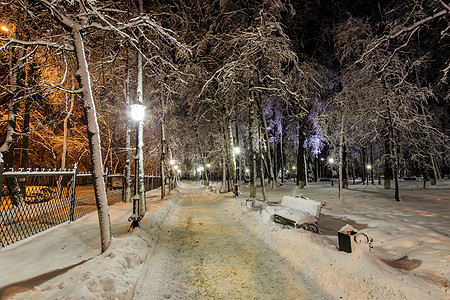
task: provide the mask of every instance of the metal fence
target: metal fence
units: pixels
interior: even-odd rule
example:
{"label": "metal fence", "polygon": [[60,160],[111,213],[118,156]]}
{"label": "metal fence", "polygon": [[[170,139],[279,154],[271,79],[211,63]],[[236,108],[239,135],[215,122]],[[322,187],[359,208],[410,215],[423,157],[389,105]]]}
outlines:
{"label": "metal fence", "polygon": [[[1,248],[48,229],[56,225],[69,221],[73,221],[97,210],[91,173],[77,173],[76,169],[60,171],[54,170],[24,170],[3,172],[0,164],[0,226]],[[106,183],[108,204],[112,205],[125,200],[125,178],[123,174],[105,174],[104,179]],[[146,191],[159,187],[161,183],[160,176],[145,176],[145,185]]]}

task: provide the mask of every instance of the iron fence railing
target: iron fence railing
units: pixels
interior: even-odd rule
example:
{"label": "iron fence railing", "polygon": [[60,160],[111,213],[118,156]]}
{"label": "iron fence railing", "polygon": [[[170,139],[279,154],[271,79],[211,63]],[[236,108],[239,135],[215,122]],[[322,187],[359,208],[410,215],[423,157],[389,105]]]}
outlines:
{"label": "iron fence railing", "polygon": [[[1,248],[67,221],[73,221],[97,210],[91,173],[77,173],[76,169],[60,171],[54,170],[24,170],[4,172],[0,163],[0,226]],[[121,174],[106,174],[103,175],[107,189],[108,204],[112,205],[125,200],[125,176]],[[159,187],[161,183],[160,176],[145,176],[145,191]]]}

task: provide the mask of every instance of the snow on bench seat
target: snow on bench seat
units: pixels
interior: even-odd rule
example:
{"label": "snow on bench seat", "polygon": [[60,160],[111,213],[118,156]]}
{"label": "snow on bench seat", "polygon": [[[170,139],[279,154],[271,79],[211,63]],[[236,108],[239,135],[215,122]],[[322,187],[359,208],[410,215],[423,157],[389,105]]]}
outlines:
{"label": "snow on bench seat", "polygon": [[280,206],[267,206],[266,211],[273,216],[274,221],[279,223],[291,225],[295,227],[302,227],[311,231],[318,232],[317,222],[318,223],[321,210],[325,203],[313,200],[300,195],[299,197],[283,196]]}

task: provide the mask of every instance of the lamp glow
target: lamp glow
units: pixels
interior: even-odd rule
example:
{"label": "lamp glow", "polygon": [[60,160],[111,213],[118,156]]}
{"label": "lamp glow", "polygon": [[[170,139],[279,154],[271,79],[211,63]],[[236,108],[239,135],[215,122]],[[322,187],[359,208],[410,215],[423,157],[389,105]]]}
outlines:
{"label": "lamp glow", "polygon": [[2,25],[0,28],[2,30],[6,32],[9,32],[9,30],[6,26]]}
{"label": "lamp glow", "polygon": [[131,118],[136,121],[141,121],[143,120],[145,115],[145,111],[146,107],[140,102],[135,102],[135,103],[130,105],[130,110]]}
{"label": "lamp glow", "polygon": [[334,159],[330,157],[328,160],[329,163],[334,163]]}
{"label": "lamp glow", "polygon": [[240,147],[234,147],[233,149],[233,153],[237,155],[238,154],[240,153]]}

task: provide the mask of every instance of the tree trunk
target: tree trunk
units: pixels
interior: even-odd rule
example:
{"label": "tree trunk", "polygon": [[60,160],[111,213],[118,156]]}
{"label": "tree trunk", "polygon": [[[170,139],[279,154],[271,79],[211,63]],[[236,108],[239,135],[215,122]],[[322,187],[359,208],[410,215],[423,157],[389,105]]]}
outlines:
{"label": "tree trunk", "polygon": [[345,124],[346,110],[343,111],[341,122],[340,138],[339,145],[339,199],[342,200],[343,198],[343,194],[344,182],[343,178],[344,162],[344,138],[345,130],[344,132]]}
{"label": "tree trunk", "polygon": [[392,156],[394,160],[393,167],[393,172],[395,188],[395,199],[396,201],[400,201],[399,191],[398,170],[398,163],[397,148],[395,142],[393,123],[392,117],[390,109],[389,102],[387,107],[389,126],[390,142],[391,158]]}
{"label": "tree trunk", "polygon": [[262,139],[261,128],[260,126],[258,131],[259,133],[259,151],[260,169],[260,173],[261,189],[262,197],[264,202],[267,202],[267,198],[265,188],[264,167],[262,149]]}
{"label": "tree trunk", "polygon": [[274,179],[274,174],[272,162],[271,153],[268,146],[269,146],[269,137],[268,135],[266,122],[263,111],[261,97],[260,93],[257,93],[257,99],[258,99],[257,103],[260,121],[260,125],[262,132],[261,141],[263,148],[263,153],[265,157],[265,162],[267,167],[268,175],[270,183],[272,190],[275,186]]}
{"label": "tree trunk", "polygon": [[161,199],[164,199],[165,195],[165,172],[164,168],[165,160],[166,149],[165,128],[165,115],[163,97],[163,90],[161,86],[161,107],[162,111],[161,132],[161,159],[160,163],[161,175]]}
{"label": "tree trunk", "polygon": [[[241,185],[240,184],[242,173],[241,167],[241,163],[240,159],[241,157],[240,153],[236,155],[236,179],[238,187],[239,189]],[[234,147],[238,147],[240,150],[240,143],[239,134],[238,121],[236,120],[234,124],[235,124],[235,140]]]}
{"label": "tree trunk", "polygon": [[[125,202],[131,202],[132,200],[131,188],[132,184],[132,178],[131,174],[132,170],[132,157],[131,134],[131,122],[130,118],[127,118],[126,129],[126,156],[125,179]],[[130,68],[131,70],[129,54],[127,50],[127,56],[125,82],[125,89],[124,94],[127,106],[128,108],[131,104],[130,88]]]}
{"label": "tree trunk", "polygon": [[297,163],[297,172],[296,185],[298,185],[300,189],[301,188],[305,187],[307,183],[306,178],[306,170],[305,155],[304,146],[305,140],[304,125],[303,123],[300,119],[298,122],[298,142]]}
{"label": "tree trunk", "polygon": [[384,148],[384,188],[386,189],[390,189],[391,187],[390,180],[391,182],[392,176],[391,159],[390,154],[391,156],[390,142],[388,134],[385,135]]}
{"label": "tree trunk", "polygon": [[345,140],[344,138],[343,144],[344,142],[343,147],[343,168],[342,172],[343,172],[342,176],[343,184],[343,189],[348,188],[348,178],[349,174],[348,169],[348,153],[347,153]]}
{"label": "tree trunk", "polygon": [[430,181],[431,185],[436,185],[437,183],[437,179],[439,179],[439,173],[438,173],[434,157],[435,156],[431,154],[430,156],[431,158],[431,163],[432,171],[432,176],[430,176]]}
{"label": "tree trunk", "polygon": [[[137,136],[138,140],[136,146],[139,159],[138,162],[138,186],[137,184],[138,190],[137,192],[139,196],[139,206],[138,213],[141,218],[143,218],[146,211],[145,182],[144,155],[143,151],[144,147],[143,128],[143,121],[139,121],[137,128],[138,131]],[[143,59],[142,55],[143,39],[143,35],[139,39],[139,50],[137,56],[137,92],[136,90],[137,102],[143,105]],[[140,12],[143,13],[142,0],[139,0]]]}
{"label": "tree trunk", "polygon": [[249,141],[249,148],[250,154],[249,152],[250,168],[250,193],[249,198],[256,198],[256,187],[255,183],[256,179],[256,170],[255,139],[255,121],[254,100],[249,98],[250,105],[249,103],[249,123],[248,127]]}
{"label": "tree trunk", "polygon": [[[14,137],[16,133],[16,127],[17,107],[16,98],[20,93],[19,89],[22,73],[23,71],[22,60],[25,54],[23,48],[19,51],[17,63],[13,64],[13,57],[14,55],[13,46],[9,45],[9,59],[8,63],[9,71],[9,82],[11,87],[12,93],[9,94],[8,119],[7,124],[6,137],[4,142],[0,149],[0,153],[2,154],[4,167],[7,170],[14,167],[13,163],[14,145]],[[5,178],[5,181],[8,188],[11,204],[16,207],[21,207],[25,205],[25,200],[22,192],[16,178]]]}
{"label": "tree trunk", "polygon": [[[74,107],[74,95],[70,95],[68,99],[69,101],[69,105],[68,103],[69,108],[66,115],[64,119],[64,125],[63,129],[64,133],[63,144],[63,149],[61,161],[61,168],[63,171],[66,167],[67,153],[68,133],[68,123],[73,113]],[[75,82],[73,82],[72,85],[72,90],[76,89],[75,88]]]}
{"label": "tree trunk", "polygon": [[228,145],[228,149],[230,156],[230,163],[232,178],[233,188],[233,192],[236,196],[239,192],[239,188],[237,183],[236,168],[236,158],[235,154],[233,150],[233,138],[231,122],[229,117],[228,116],[224,119],[226,119],[227,133]]}
{"label": "tree trunk", "polygon": [[108,249],[112,238],[111,231],[111,226],[105,184],[103,177],[103,171],[101,151],[101,145],[95,105],[92,93],[89,71],[86,59],[83,39],[80,31],[73,29],[72,34],[76,54],[78,70],[77,75],[84,105],[84,110],[87,121],[87,129],[92,167],[92,175],[100,229],[102,254]]}

